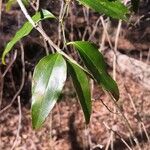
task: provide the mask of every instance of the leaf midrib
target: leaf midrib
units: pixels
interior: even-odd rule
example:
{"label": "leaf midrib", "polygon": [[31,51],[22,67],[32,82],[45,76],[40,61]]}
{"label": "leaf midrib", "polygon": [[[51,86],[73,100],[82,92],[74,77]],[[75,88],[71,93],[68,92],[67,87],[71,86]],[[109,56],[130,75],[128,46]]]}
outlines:
{"label": "leaf midrib", "polygon": [[[36,118],[38,118],[36,122],[36,125],[39,121],[39,119],[40,115],[39,114],[41,114],[41,113],[43,106],[44,102],[43,104],[43,99],[45,98],[48,86],[51,76],[49,76],[48,80],[47,81],[49,82],[47,82],[45,91],[43,95],[43,97],[41,101],[41,108],[39,109],[40,111],[39,110],[38,117]],[[55,63],[54,61],[53,65],[54,67],[56,63],[59,56],[59,54],[56,54],[57,57],[56,58]],[[52,74],[53,70],[53,68],[50,73],[50,75]],[[53,95],[53,97],[54,97],[54,96]]]}
{"label": "leaf midrib", "polygon": [[[108,73],[104,70],[105,71],[100,71],[97,67],[97,66],[94,65],[94,63],[90,58],[84,51],[82,47],[75,43],[81,50],[82,48],[83,53],[90,59],[93,65],[94,66],[95,66],[95,67],[101,75],[101,77],[103,73],[109,76],[111,75],[107,74]],[[102,78],[106,81],[104,82],[107,82],[106,78]],[[104,87],[106,86],[101,83],[103,86]],[[107,87],[106,90],[108,90]],[[112,78],[112,80],[113,80],[113,79]]]}
{"label": "leaf midrib", "polygon": [[96,65],[94,65],[94,63],[86,53],[85,53],[83,48],[77,44],[75,43],[81,50],[82,48],[83,53],[90,59],[93,65],[94,67],[95,66],[95,67],[98,71],[98,73],[99,71],[101,75],[104,71],[100,71],[97,67]]}
{"label": "leaf midrib", "polygon": [[[89,116],[91,114],[91,108],[87,107],[88,104],[86,103],[86,96],[84,95],[84,92],[81,93],[85,101],[84,103],[86,106],[87,109],[86,109],[82,107],[82,109],[85,109],[85,111],[88,113]],[[74,70],[76,70],[74,69],[75,68],[70,65],[72,68],[73,69],[73,72],[76,78],[76,81],[79,86],[80,90],[84,91],[82,89],[82,87],[81,84],[79,83],[79,81],[78,81],[78,75],[77,76]],[[76,91],[78,93],[76,88],[75,88]],[[78,98],[81,101],[79,97],[79,95]],[[73,81],[74,82],[74,80]],[[75,84],[74,84],[75,85]],[[78,94],[77,95],[78,95]],[[81,103],[81,102],[80,102]],[[90,110],[89,110],[90,109]]]}
{"label": "leaf midrib", "polygon": [[[110,2],[108,6],[104,5],[100,3],[101,7],[103,7],[104,10],[106,14],[107,13],[107,16],[109,12],[107,11],[108,9],[107,7],[109,7],[109,9],[111,9],[112,12],[113,12],[113,16],[112,15],[109,15],[109,16],[115,17],[116,19],[117,15],[120,15],[115,12],[114,9],[112,9],[113,5],[112,6]],[[86,2],[83,2],[83,0],[81,0],[81,3],[85,5],[87,5]],[[98,9],[97,5],[94,5],[96,7],[96,9]],[[111,3],[116,4],[114,2]],[[122,15],[124,19],[124,15]],[[117,8],[117,10],[120,10]],[[90,2],[89,0],[88,2]],[[123,14],[123,13],[120,13]],[[80,1],[80,0],[79,0]],[[91,4],[91,3],[90,4]],[[89,7],[89,6],[88,7]],[[93,7],[93,6],[92,6]],[[93,9],[93,8],[92,9]],[[96,10],[97,11],[97,10]],[[120,12],[120,11],[119,11]],[[102,12],[103,13],[103,12]],[[121,18],[122,18],[122,17]]]}

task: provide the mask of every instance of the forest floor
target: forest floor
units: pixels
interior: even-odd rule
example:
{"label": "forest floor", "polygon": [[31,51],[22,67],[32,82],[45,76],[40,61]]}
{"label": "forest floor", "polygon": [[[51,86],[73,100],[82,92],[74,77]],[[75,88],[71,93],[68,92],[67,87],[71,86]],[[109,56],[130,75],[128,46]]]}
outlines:
{"label": "forest floor", "polygon": [[[127,128],[122,119],[119,115],[115,115],[108,110],[103,104],[101,100],[105,103],[110,110],[113,111],[113,105],[108,97],[103,94],[98,86],[95,86],[94,91],[93,109],[91,121],[88,127],[85,126],[83,114],[80,106],[76,100],[76,98],[71,95],[70,96],[70,92],[74,93],[74,89],[70,86],[67,85],[64,97],[55,107],[42,128],[34,131],[31,126],[31,115],[29,107],[25,107],[22,105],[21,109],[22,113],[21,118],[21,125],[16,145],[16,150],[33,150],[37,149],[42,150],[76,150],[89,149],[89,145],[92,148],[101,146],[105,148],[107,144],[111,138],[111,131],[106,128],[105,124],[106,124],[121,136],[132,148],[136,150],[136,147],[130,144],[130,140],[131,136]],[[137,109],[141,116],[143,122],[149,135],[150,133],[150,103],[149,101],[150,97],[150,93],[144,90],[137,84],[129,78],[121,76],[119,76],[118,82],[121,95],[120,102],[119,102],[135,133],[140,143],[143,150],[149,150],[149,145],[147,139],[143,130],[142,124],[136,119],[136,115],[133,109],[132,104],[123,88],[122,81],[123,79],[132,97]],[[11,149],[14,142],[15,141],[19,123],[19,111],[16,106],[12,107],[2,115],[0,119],[1,125],[1,148],[7,150]],[[126,149],[126,147],[117,135],[114,134],[112,139],[114,142],[114,150],[121,150]]]}
{"label": "forest floor", "polygon": [[[115,109],[114,105],[109,96],[95,83],[93,88],[92,113],[90,124],[87,127],[84,122],[83,112],[77,99],[76,94],[71,81],[70,78],[68,78],[60,99],[54,108],[41,129],[37,130],[33,130],[31,124],[31,114],[30,110],[31,102],[31,74],[33,71],[33,67],[42,56],[45,55],[44,49],[39,37],[37,39],[37,33],[33,32],[29,37],[22,41],[25,49],[25,64],[26,69],[25,78],[26,82],[20,95],[20,99],[21,103],[17,102],[17,99],[10,108],[2,113],[0,111],[0,149],[5,150],[15,149],[16,150],[95,150],[113,150],[123,150],[128,149],[139,150],[138,146],[134,142],[126,124],[119,113]],[[127,75],[117,72],[116,79],[120,92],[120,99],[118,103],[122,111],[127,118],[135,135],[139,142],[142,150],[150,150],[150,144],[149,138],[150,134],[150,91],[144,87],[130,75]],[[118,45],[118,51],[131,57],[141,61],[150,65],[150,59],[148,59],[150,44],[150,27],[149,29],[150,21],[146,18],[150,18],[150,8],[145,6],[143,7],[147,9],[143,10],[142,4],[140,13],[131,20],[135,23],[139,19],[138,24],[131,28],[130,25],[123,25],[121,31],[121,36]],[[2,107],[3,108],[9,104],[20,85],[21,81],[21,62],[20,58],[17,59],[13,66],[11,67],[3,81],[3,89],[0,89],[3,94]],[[26,19],[20,16],[20,12],[17,7],[14,7],[12,11],[6,12],[3,7],[2,16],[2,20],[0,24],[0,42],[1,40],[0,49],[3,50],[5,44],[14,34],[18,25],[18,15],[22,23]],[[66,22],[66,36],[71,39],[81,39],[86,22],[80,7],[79,12],[74,14],[76,7],[73,7],[73,13],[77,18],[73,20],[74,32],[75,36],[69,35],[70,29],[69,23],[72,17],[71,14]],[[93,28],[93,23],[95,25],[99,15],[91,12],[88,30],[85,35],[85,39],[88,39]],[[44,23],[46,27],[48,23],[48,27],[53,30],[47,30],[52,39],[57,42],[56,34],[57,30],[55,23],[57,23],[54,20],[50,26],[48,21]],[[89,39],[99,44],[101,38],[97,38],[103,31],[101,24],[99,23],[96,33]],[[117,22],[112,20],[111,28],[109,32],[112,43],[114,42],[114,35],[115,34]],[[5,72],[6,66],[0,64],[1,72]],[[108,67],[110,74],[112,74],[113,68]],[[106,40],[105,46],[108,47],[108,41]],[[14,53],[11,53],[10,58],[13,57]],[[0,87],[2,87],[2,80],[1,80]],[[21,55],[18,51],[18,57]],[[18,45],[15,49],[19,49]],[[127,149],[126,143],[129,147]]]}

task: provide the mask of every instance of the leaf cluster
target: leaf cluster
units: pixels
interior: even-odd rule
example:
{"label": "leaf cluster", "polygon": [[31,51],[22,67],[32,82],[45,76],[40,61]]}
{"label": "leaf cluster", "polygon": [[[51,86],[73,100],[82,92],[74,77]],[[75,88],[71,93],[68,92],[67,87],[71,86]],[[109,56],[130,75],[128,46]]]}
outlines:
{"label": "leaf cluster", "polygon": [[[106,68],[106,64],[104,60],[103,56],[99,51],[95,44],[87,41],[72,41],[66,44],[69,45],[73,45],[79,54],[86,68],[82,67],[65,53],[65,56],[62,52],[58,51],[56,53],[46,56],[39,61],[34,70],[32,84],[32,122],[33,128],[37,128],[41,127],[46,118],[56,103],[59,97],[65,83],[67,76],[67,70],[71,77],[78,96],[85,118],[86,123],[89,123],[92,110],[91,94],[89,80],[91,76],[104,90],[105,90],[114,97],[115,101],[119,100],[119,90],[117,84],[108,73]],[[127,7],[119,0],[111,0],[113,1],[107,0],[77,0],[81,4],[92,9],[97,12],[101,13],[113,18],[118,19],[127,20],[127,15],[129,12]],[[16,33],[10,42],[8,42],[3,53],[2,58],[2,62],[5,63],[5,57],[12,49],[15,44],[24,37],[28,35],[32,31],[33,27],[31,23],[28,20]],[[36,25],[41,21],[45,19],[56,18],[52,13],[47,10],[41,10],[35,14],[32,18]],[[16,1],[9,0],[7,4],[7,9],[10,9],[11,5]],[[137,9],[137,3],[132,3],[135,7],[133,8]]]}

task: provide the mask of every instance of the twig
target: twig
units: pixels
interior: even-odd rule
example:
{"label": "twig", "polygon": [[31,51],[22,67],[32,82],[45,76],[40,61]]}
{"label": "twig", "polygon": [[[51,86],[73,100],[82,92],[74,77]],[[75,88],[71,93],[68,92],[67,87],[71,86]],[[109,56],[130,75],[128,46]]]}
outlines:
{"label": "twig", "polygon": [[61,32],[61,23],[63,11],[64,5],[64,1],[63,0],[59,0],[61,1],[61,5],[59,14],[59,18],[58,31],[58,41],[57,45],[60,46],[61,40],[61,35],[62,37]]}
{"label": "twig", "polygon": [[96,22],[94,26],[93,30],[89,37],[88,41],[90,41],[92,38],[92,36],[93,38],[95,34],[99,23],[100,21],[100,17],[99,17]]}
{"label": "twig", "polygon": [[47,43],[47,41],[43,38],[44,45],[45,49],[46,55],[49,55],[49,51]]}
{"label": "twig", "polygon": [[107,110],[113,114],[120,114],[115,111],[114,112],[111,110],[110,109],[103,101],[104,100],[100,99],[102,103],[106,108]]}
{"label": "twig", "polygon": [[112,135],[112,131],[109,137],[106,145],[105,150],[108,150],[111,143]]}
{"label": "twig", "polygon": [[[48,127],[49,135],[49,139],[48,139],[51,143],[53,139],[52,134],[52,121],[53,115],[53,111],[51,111],[50,115],[49,113],[48,122],[49,122],[48,125],[49,129]],[[54,150],[55,149],[53,143],[49,146],[49,150]]]}
{"label": "twig", "polygon": [[[57,52],[65,57],[71,61],[83,70],[90,76],[92,77],[92,75],[86,70],[82,67],[74,60],[61,50],[49,37],[45,32],[44,30],[40,28],[38,24],[35,26],[36,25],[32,26],[39,31],[41,35],[45,38],[46,42],[47,40],[49,44],[53,47],[54,47]],[[22,2],[17,4],[22,5],[20,6],[26,18],[28,19],[27,17],[30,15],[28,14],[26,8],[21,6],[24,5]],[[28,20],[30,22],[31,24],[30,20]],[[30,18],[32,19],[31,16]],[[33,20],[32,21],[33,23]]]}
{"label": "twig", "polygon": [[121,140],[127,147],[129,150],[133,150],[128,144],[121,136],[121,135],[108,126],[104,121],[103,123],[108,130],[109,130],[118,136]]}
{"label": "twig", "polygon": [[109,35],[107,31],[107,27],[106,29],[107,25],[106,27],[103,17],[101,16],[100,18],[101,20],[104,31],[104,32],[106,35],[106,37],[108,41],[110,47],[113,51],[113,46],[110,39]]}
{"label": "twig", "polygon": [[89,8],[87,7],[88,8],[84,7],[83,8],[83,12],[85,20],[87,23],[88,28],[89,26]]}
{"label": "twig", "polygon": [[18,102],[19,114],[18,127],[16,137],[12,147],[11,150],[14,150],[17,145],[18,141],[20,137],[21,123],[22,117],[21,104],[20,100],[20,96],[18,96]]}
{"label": "twig", "polygon": [[24,49],[22,44],[21,43],[20,41],[21,50],[21,54],[22,68],[22,79],[21,84],[18,91],[17,91],[9,105],[8,105],[0,111],[0,115],[5,111],[10,108],[20,93],[24,85],[25,79],[25,68],[24,55]]}
{"label": "twig", "polygon": [[[43,40],[46,53],[47,56],[49,53],[48,46],[47,45],[47,41],[42,35]],[[40,7],[39,2],[41,1],[37,0],[36,3],[36,7],[31,3],[33,2],[30,3],[33,9],[37,12],[39,9],[39,5]],[[43,31],[43,28],[41,22],[40,23],[39,21],[38,25]],[[52,46],[50,45],[52,53],[54,53],[54,50]],[[32,18],[31,17],[31,19],[32,19]]]}
{"label": "twig", "polygon": [[36,28],[36,25],[29,14],[28,13],[22,1],[23,0],[17,0],[18,3],[21,8],[21,9],[24,13],[26,17],[32,25],[32,26]]}
{"label": "twig", "polygon": [[86,40],[85,39],[86,34],[90,31],[89,20],[89,8],[82,7],[84,8],[82,8],[83,10],[83,14],[86,22],[86,26],[83,33],[82,40]]}
{"label": "twig", "polygon": [[120,113],[122,118],[126,125],[130,133],[133,138],[134,141],[138,147],[139,150],[141,150],[140,144],[139,143],[136,137],[133,132],[133,130],[128,120],[124,114],[121,110],[115,99],[113,98],[111,94],[109,94],[111,98],[111,99],[116,107]]}
{"label": "twig", "polygon": [[13,58],[8,66],[5,70],[3,74],[0,72],[0,82],[1,80],[0,87],[0,111],[1,109],[2,102],[3,94],[3,86],[4,78],[6,74],[11,67],[15,61],[17,56],[17,51],[15,51]]}
{"label": "twig", "polygon": [[70,18],[71,22],[70,20],[71,30],[70,37],[70,41],[74,41],[74,21],[75,21],[72,8],[71,6],[70,13]]}
{"label": "twig", "polygon": [[63,41],[64,45],[66,44],[66,40],[65,31],[65,22],[64,21],[66,20],[64,20],[67,15],[68,15],[68,10],[69,4],[70,3],[66,2],[62,11],[62,15],[59,21],[59,22],[61,25],[62,30],[61,28],[62,32]]}
{"label": "twig", "polygon": [[[119,20],[118,26],[116,34],[115,43],[114,48],[114,52],[115,54],[113,60],[113,79],[116,80],[116,68],[117,62],[117,58],[116,54],[118,46],[118,41],[121,28],[122,22],[123,21]],[[113,117],[115,121],[116,118],[116,115],[114,113]],[[114,110],[116,113],[116,108],[114,105]],[[112,137],[114,137],[114,133],[111,134],[113,134]],[[113,139],[112,142],[113,144]]]}
{"label": "twig", "polygon": [[3,74],[2,75],[3,79],[4,78],[8,71],[11,67],[15,61],[17,56],[17,50],[15,50],[13,57],[13,58],[6,69],[5,70]]}
{"label": "twig", "polygon": [[118,41],[121,28],[122,22],[123,21],[119,20],[118,26],[116,34],[115,42],[114,51],[115,53],[113,61],[113,77],[115,81],[116,79],[116,65],[117,61],[116,63],[117,58],[116,54],[118,45]]}
{"label": "twig", "polygon": [[90,133],[88,125],[85,124],[84,129],[84,135],[83,133],[84,138],[83,143],[83,150],[86,150],[87,146],[90,150],[92,146],[91,143],[92,145],[91,140]]}
{"label": "twig", "polygon": [[126,86],[124,85],[126,91],[129,99],[131,103],[135,113],[134,112],[134,116],[138,122],[139,123],[140,123],[143,129],[145,134],[148,141],[149,143],[150,141],[150,139],[148,133],[144,124],[141,117],[140,116],[140,115],[135,105],[130,93],[128,91]]}

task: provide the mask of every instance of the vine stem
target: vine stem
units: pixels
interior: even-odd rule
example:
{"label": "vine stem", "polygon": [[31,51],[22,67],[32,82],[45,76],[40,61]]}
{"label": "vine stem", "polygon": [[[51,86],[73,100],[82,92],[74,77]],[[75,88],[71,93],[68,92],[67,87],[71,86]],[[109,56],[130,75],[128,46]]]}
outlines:
{"label": "vine stem", "polygon": [[49,42],[49,44],[55,48],[56,50],[56,51],[60,52],[61,51],[59,47],[55,44],[53,42],[49,37],[44,31],[41,27],[40,29],[40,26],[33,21],[31,17],[27,11],[27,10],[24,5],[22,1],[23,0],[17,0],[18,3],[23,13],[27,19],[32,25],[35,29],[37,29],[40,33],[45,39],[45,40]]}
{"label": "vine stem", "polygon": [[58,53],[62,55],[70,61],[75,64],[79,67],[80,67],[80,69],[84,70],[91,78],[92,76],[88,71],[78,64],[75,60],[70,57],[59,48],[50,38],[40,26],[33,21],[31,17],[27,11],[27,10],[24,5],[22,1],[23,0],[17,0],[18,3],[23,13],[27,19],[39,33],[44,37],[47,42],[48,40],[48,42]]}
{"label": "vine stem", "polygon": [[36,27],[36,25],[29,14],[28,13],[22,1],[23,0],[17,0],[18,3],[25,16],[32,25],[34,27]]}
{"label": "vine stem", "polygon": [[[62,55],[78,66],[87,73],[91,76],[89,72],[82,67],[74,60],[61,50],[50,38],[45,32],[38,24],[34,22],[29,14],[22,1],[23,0],[17,0],[18,3],[23,13],[27,19],[37,31],[41,32],[40,33],[51,46],[54,47],[55,50]],[[111,95],[111,97],[115,105],[118,109],[120,113],[121,114],[123,119],[127,125],[130,132],[133,137],[134,140],[137,145],[138,145],[139,149],[140,150],[141,150],[139,143],[137,139],[134,135],[133,131],[130,125],[130,124],[125,116],[120,109],[117,103]]]}
{"label": "vine stem", "polygon": [[141,148],[137,138],[136,137],[133,132],[133,130],[128,120],[120,108],[116,101],[109,92],[109,95],[111,98],[114,104],[120,113],[122,118],[127,126],[128,129],[130,133],[133,138],[134,141],[138,147],[139,150],[141,150]]}

